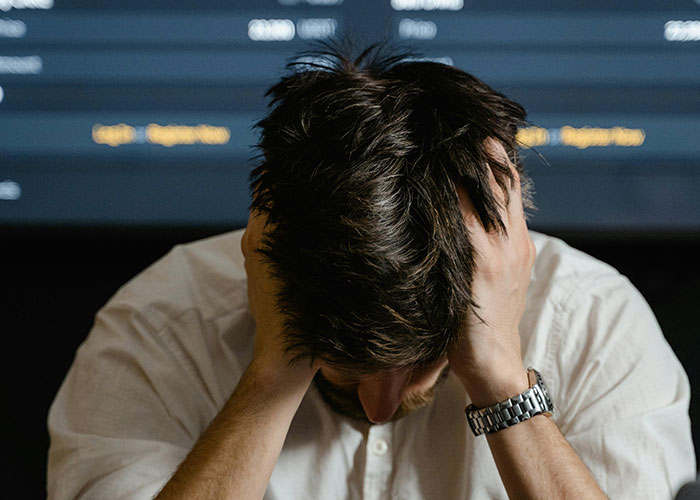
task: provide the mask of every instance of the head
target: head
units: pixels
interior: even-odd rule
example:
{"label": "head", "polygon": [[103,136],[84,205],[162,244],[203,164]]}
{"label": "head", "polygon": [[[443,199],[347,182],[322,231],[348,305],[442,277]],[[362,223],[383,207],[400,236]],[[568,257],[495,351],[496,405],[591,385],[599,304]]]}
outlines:
{"label": "head", "polygon": [[[366,411],[371,399],[393,400],[376,420],[414,398],[405,411],[420,404],[445,370],[447,349],[458,340],[467,317],[479,312],[471,293],[474,259],[456,189],[466,192],[486,229],[502,230],[497,198],[489,183],[489,168],[506,194],[513,180],[510,161],[525,180],[517,154],[516,133],[525,118],[524,109],[464,71],[438,63],[406,61],[403,55],[387,55],[374,46],[354,59],[333,49],[315,54],[316,64],[291,64],[290,73],[270,90],[270,114],[260,122],[260,162],[251,175],[254,209],[266,215],[269,224],[261,248],[280,284],[278,306],[286,317],[284,336],[286,348],[298,358],[310,358],[322,364],[320,388],[328,400],[334,394],[356,395]],[[493,141],[499,143],[506,155],[494,154]]]}

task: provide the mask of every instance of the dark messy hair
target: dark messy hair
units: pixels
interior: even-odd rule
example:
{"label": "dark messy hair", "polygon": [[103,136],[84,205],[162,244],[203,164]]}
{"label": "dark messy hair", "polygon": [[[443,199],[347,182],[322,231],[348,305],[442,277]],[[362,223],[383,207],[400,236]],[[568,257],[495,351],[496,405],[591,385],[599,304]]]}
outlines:
{"label": "dark messy hair", "polygon": [[257,124],[261,131],[259,165],[251,172],[252,207],[269,217],[262,250],[281,286],[277,305],[286,316],[285,339],[289,350],[299,357],[311,357],[359,373],[429,364],[439,359],[459,336],[464,320],[479,311],[470,292],[474,270],[474,255],[458,201],[456,186],[463,185],[486,229],[504,231],[497,200],[489,184],[489,167],[503,192],[511,188],[514,177],[506,161],[495,157],[487,141],[498,139],[525,180],[517,154],[516,131],[525,121],[524,109],[473,76],[451,66],[389,53],[382,46],[372,46],[354,59],[332,48],[308,54],[289,65],[289,73],[267,92],[271,99],[269,115]]}

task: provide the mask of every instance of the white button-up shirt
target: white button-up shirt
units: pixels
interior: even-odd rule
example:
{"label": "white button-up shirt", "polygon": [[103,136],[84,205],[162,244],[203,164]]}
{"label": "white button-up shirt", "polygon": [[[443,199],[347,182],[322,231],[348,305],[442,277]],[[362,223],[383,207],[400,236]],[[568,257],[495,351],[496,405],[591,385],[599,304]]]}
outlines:
{"label": "white button-up shirt", "polygon": [[[147,499],[157,494],[229,397],[251,359],[255,326],[247,304],[246,279],[240,247],[241,230],[176,248],[121,289],[97,315],[94,327],[79,351],[49,413],[50,446],[47,490],[51,499]],[[556,406],[555,422],[611,499],[670,499],[684,482],[694,479],[696,467],[688,417],[689,385],[685,373],[666,342],[648,305],[628,280],[609,267],[551,237],[531,233],[538,251],[520,330],[525,366],[534,366],[542,373]],[[468,403],[463,387],[452,374],[437,390],[434,402],[396,422],[372,425],[351,421],[330,411],[312,384],[295,417],[266,492],[266,500],[298,499],[503,499],[508,498],[484,437],[473,437],[463,412]]]}

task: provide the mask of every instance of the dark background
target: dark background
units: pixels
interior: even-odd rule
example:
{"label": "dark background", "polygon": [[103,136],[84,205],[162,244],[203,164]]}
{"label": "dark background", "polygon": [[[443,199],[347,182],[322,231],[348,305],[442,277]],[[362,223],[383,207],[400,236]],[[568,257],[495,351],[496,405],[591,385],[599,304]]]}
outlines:
{"label": "dark background", "polygon": [[[146,229],[137,230],[105,228],[7,230],[0,233],[0,246],[3,258],[1,303],[4,362],[1,376],[3,409],[0,419],[0,429],[4,429],[1,471],[8,476],[2,484],[17,496],[2,495],[6,498],[45,498],[45,469],[48,438],[45,422],[49,406],[73,358],[75,349],[88,333],[96,311],[122,284],[166,252],[174,245],[228,230],[233,227],[214,228]],[[700,238],[695,235],[583,234],[560,231],[553,233],[564,238],[571,244],[613,265],[629,277],[651,304],[669,341],[688,372],[693,388],[691,415],[697,451],[700,432],[700,370],[697,329],[700,322],[700,272],[698,265]]]}
{"label": "dark background", "polygon": [[[664,37],[667,20],[700,20],[700,0],[638,0],[618,3],[607,0],[466,0],[459,11],[393,11],[388,0],[352,0],[324,2],[305,0],[55,0],[52,10],[11,9],[0,18],[26,22],[26,37],[0,39],[0,57],[40,57],[44,66],[40,74],[0,74],[0,326],[4,357],[0,374],[3,498],[44,498],[47,448],[46,413],[79,345],[90,330],[95,312],[121,285],[175,245],[236,228],[246,220],[248,158],[255,154],[252,124],[264,115],[264,91],[281,75],[284,63],[309,41],[263,42],[250,40],[245,27],[252,18],[332,18],[360,43],[384,39],[407,43],[427,57],[445,59],[474,74],[526,107],[533,124],[555,133],[564,126],[644,129],[647,141],[639,147],[578,148],[552,140],[538,148],[547,162],[528,152],[526,163],[537,188],[533,228],[561,237],[574,246],[615,266],[641,290],[656,314],[668,340],[688,372],[694,392],[690,408],[697,451],[700,440],[700,265],[700,40],[681,42]],[[149,123],[229,126],[231,142],[220,147],[132,144],[112,147],[92,141],[92,125],[123,123],[141,127]],[[435,24],[438,36],[424,40],[401,36],[400,23],[407,19]]]}

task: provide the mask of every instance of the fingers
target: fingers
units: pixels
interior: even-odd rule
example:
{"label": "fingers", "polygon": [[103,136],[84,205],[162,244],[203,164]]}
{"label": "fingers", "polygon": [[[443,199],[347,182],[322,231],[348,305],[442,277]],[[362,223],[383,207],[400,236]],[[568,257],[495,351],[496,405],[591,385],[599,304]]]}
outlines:
{"label": "fingers", "polygon": [[505,192],[497,182],[491,168],[488,171],[490,186],[492,191],[500,203],[504,211],[504,223],[509,226],[508,222],[515,223],[519,223],[524,217],[521,182],[519,172],[508,156],[502,144],[495,139],[489,138],[486,142],[486,149],[494,160],[507,167],[510,171],[512,182],[510,182]]}
{"label": "fingers", "polygon": [[[503,147],[496,141],[492,141],[487,146],[494,159],[509,168],[512,178],[512,183],[504,189],[498,183],[490,165],[487,173],[490,188],[497,202],[500,215],[506,230],[505,235],[511,235],[514,231],[516,236],[527,232],[527,228],[522,197],[521,181],[520,176],[515,166],[509,159]],[[485,232],[482,222],[472,203],[468,192],[461,186],[457,186],[457,192],[461,211],[466,225],[471,233]],[[490,231],[488,236],[495,236],[499,231]]]}
{"label": "fingers", "polygon": [[249,256],[248,251],[248,242],[249,232],[247,226],[246,229],[242,235],[240,244],[242,253],[244,257],[244,260],[247,260]]}
{"label": "fingers", "polygon": [[267,220],[265,215],[258,211],[251,210],[249,216],[247,225],[241,240],[241,249],[245,259],[252,257],[252,252],[260,246],[260,240],[262,239]]}
{"label": "fingers", "polygon": [[488,176],[491,189],[499,205],[500,216],[506,231],[486,231],[466,189],[461,186],[457,186],[458,199],[470,240],[476,253],[478,266],[489,275],[497,276],[502,271],[501,267],[511,265],[522,270],[523,279],[528,279],[536,256],[536,251],[529,235],[523,206],[520,177],[515,166],[509,159],[500,143],[491,143],[489,147],[494,158],[510,168],[513,182],[507,187],[511,189],[504,191],[496,180],[493,170],[489,167]]}
{"label": "fingers", "polygon": [[457,185],[456,187],[460,209],[461,212],[466,225],[470,229],[482,226],[481,221],[474,207],[470,197],[466,189],[461,185]]}

